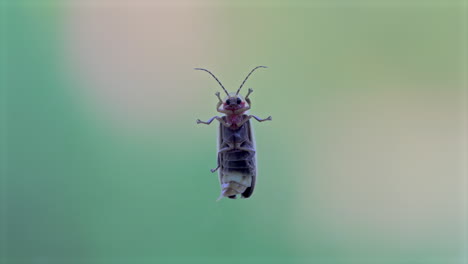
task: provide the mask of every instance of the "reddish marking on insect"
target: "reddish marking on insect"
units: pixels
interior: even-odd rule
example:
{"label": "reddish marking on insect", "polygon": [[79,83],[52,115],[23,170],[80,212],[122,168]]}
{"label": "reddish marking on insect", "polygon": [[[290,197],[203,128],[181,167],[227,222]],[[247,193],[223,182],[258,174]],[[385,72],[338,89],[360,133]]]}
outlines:
{"label": "reddish marking on insect", "polygon": [[242,115],[238,115],[232,114],[231,115],[227,115],[227,117],[226,117],[228,122],[232,124],[231,127],[232,128],[237,128],[237,124],[241,122],[243,118]]}

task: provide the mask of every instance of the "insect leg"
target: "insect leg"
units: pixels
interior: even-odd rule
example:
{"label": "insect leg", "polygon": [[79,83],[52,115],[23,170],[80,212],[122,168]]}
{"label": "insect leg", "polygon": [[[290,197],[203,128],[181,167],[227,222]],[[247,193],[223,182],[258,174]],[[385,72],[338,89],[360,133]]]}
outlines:
{"label": "insect leg", "polygon": [[215,172],[220,168],[219,159],[218,160],[218,164],[216,168],[212,169],[209,170],[213,173]]}
{"label": "insect leg", "polygon": [[245,100],[248,104],[247,106],[240,109],[234,111],[234,114],[242,114],[242,113],[251,109],[251,101],[249,97],[249,96],[253,91],[253,89],[251,88],[249,88],[248,93],[245,98]]}
{"label": "insect leg", "polygon": [[241,144],[243,143],[236,143],[235,149],[241,150],[245,151],[250,152],[253,154],[257,151],[254,148],[250,147],[242,147]]}
{"label": "insect leg", "polygon": [[217,160],[218,164],[216,168],[209,170],[213,173],[217,171],[220,167],[220,160],[221,156],[220,158],[221,153],[231,150],[235,148],[234,146],[228,146],[230,147],[225,147],[219,150],[218,153],[218,158]]}
{"label": "insect leg", "polygon": [[235,149],[235,146],[234,145],[230,145],[232,146],[225,147],[219,150],[218,153],[219,154]]}
{"label": "insect leg", "polygon": [[250,106],[250,101],[249,96],[253,91],[253,89],[251,88],[249,88],[248,92],[245,98],[245,99],[249,104]]}
{"label": "insect leg", "polygon": [[245,123],[248,121],[249,121],[249,119],[253,116],[248,115],[250,116],[246,116],[241,122],[236,125],[239,127],[240,127]]}
{"label": "insect leg", "polygon": [[247,106],[234,111],[234,114],[241,114],[246,111],[247,111],[251,108],[250,104]]}
{"label": "insect leg", "polygon": [[240,127],[241,126],[245,123],[251,118],[253,117],[254,118],[258,121],[260,122],[267,121],[271,121],[272,119],[272,118],[270,115],[268,118],[262,119],[256,116],[252,115],[249,115],[245,117],[244,120],[243,120],[238,124],[236,125]]}
{"label": "insect leg", "polygon": [[219,118],[218,116],[215,116],[213,117],[207,121],[206,122],[202,121],[199,119],[197,119],[196,123],[198,124],[202,123],[203,124],[207,124],[207,125],[211,124],[213,120]]}
{"label": "insect leg", "polygon": [[229,114],[233,112],[230,110],[225,110],[220,108],[222,104],[222,102],[218,102],[216,109],[218,113],[219,112],[225,114]]}
{"label": "insect leg", "polygon": [[264,119],[262,119],[256,116],[252,115],[248,116],[251,117],[255,118],[258,122],[268,121],[271,121],[272,119],[272,117],[270,116]]}
{"label": "insect leg", "polygon": [[198,124],[204,124],[208,125],[211,124],[214,119],[218,120],[219,122],[225,126],[230,126],[230,124],[226,123],[221,117],[215,116],[209,119],[209,120],[205,122],[200,120],[201,119],[197,119],[196,122]]}
{"label": "insect leg", "polygon": [[221,93],[217,92],[215,94],[219,100],[219,104],[222,104],[223,102],[220,96],[220,94]]}
{"label": "insect leg", "polygon": [[249,88],[248,92],[245,98],[245,100],[248,104],[248,107],[250,110],[251,106],[251,101],[249,97],[249,96],[253,91],[253,89],[251,88]]}
{"label": "insect leg", "polygon": [[214,94],[218,97],[219,100],[216,107],[217,112],[219,112],[225,114],[229,114],[233,111],[229,110],[225,110],[220,108],[223,103],[222,98],[221,100],[220,93],[218,92]]}

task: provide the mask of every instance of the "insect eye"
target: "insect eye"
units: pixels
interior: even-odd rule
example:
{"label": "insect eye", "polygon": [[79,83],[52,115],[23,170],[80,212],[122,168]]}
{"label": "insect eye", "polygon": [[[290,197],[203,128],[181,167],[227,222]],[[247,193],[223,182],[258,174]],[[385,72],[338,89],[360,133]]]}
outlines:
{"label": "insect eye", "polygon": [[226,104],[229,105],[230,105],[230,100],[228,100],[230,99],[226,100]]}
{"label": "insect eye", "polygon": [[237,98],[237,104],[240,104],[241,103],[241,99],[239,98]]}

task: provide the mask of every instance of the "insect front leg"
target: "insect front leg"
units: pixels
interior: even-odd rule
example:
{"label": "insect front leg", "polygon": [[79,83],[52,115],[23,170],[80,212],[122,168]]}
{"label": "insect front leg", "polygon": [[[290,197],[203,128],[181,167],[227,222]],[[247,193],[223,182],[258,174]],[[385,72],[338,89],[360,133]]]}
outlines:
{"label": "insect front leg", "polygon": [[218,113],[219,112],[225,114],[231,114],[232,112],[231,110],[227,110],[223,109],[220,108],[222,104],[222,102],[218,102],[216,109]]}
{"label": "insect front leg", "polygon": [[244,113],[244,112],[249,110],[251,108],[250,105],[250,104],[247,106],[234,111],[234,115],[235,113],[236,115]]}
{"label": "insect front leg", "polygon": [[249,104],[250,106],[250,101],[249,96],[253,91],[253,89],[251,88],[249,88],[248,92],[245,98],[245,99]]}
{"label": "insect front leg", "polygon": [[216,106],[217,113],[218,112],[225,114],[228,114],[232,111],[228,110],[226,110],[219,108],[222,106],[223,102],[220,96],[220,94],[221,93],[217,92],[215,94],[218,98],[219,100]]}
{"label": "insect front leg", "polygon": [[220,94],[221,93],[217,92],[215,94],[218,98],[219,100],[216,106],[217,113],[218,112],[225,114],[229,114],[233,111],[229,110],[226,110],[221,108],[221,107],[223,104],[223,102],[220,96]]}
{"label": "insect front leg", "polygon": [[253,91],[253,89],[251,88],[249,88],[248,92],[245,98],[245,100],[248,104],[250,108],[251,106],[251,101],[249,97],[249,96]]}
{"label": "insect front leg", "polygon": [[249,91],[245,98],[245,100],[248,104],[247,106],[242,108],[235,111],[234,110],[234,114],[241,114],[251,109],[251,101],[248,97],[253,91],[253,89],[251,88],[249,88]]}
{"label": "insect front leg", "polygon": [[223,102],[220,96],[220,92],[216,92],[215,94],[219,100],[219,102],[217,107],[218,109],[219,105],[223,103]]}

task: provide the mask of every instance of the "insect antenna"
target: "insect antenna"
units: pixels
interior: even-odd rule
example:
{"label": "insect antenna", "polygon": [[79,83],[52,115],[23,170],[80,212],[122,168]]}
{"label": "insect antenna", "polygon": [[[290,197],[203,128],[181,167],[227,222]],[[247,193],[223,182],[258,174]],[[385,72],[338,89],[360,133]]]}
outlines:
{"label": "insect antenna", "polygon": [[261,68],[268,68],[265,66],[258,66],[256,67],[250,71],[250,72],[246,77],[240,86],[236,93],[236,95],[238,95],[245,82],[246,82],[249,77],[256,69]]}
{"label": "insect antenna", "polygon": [[193,68],[196,70],[202,70],[208,72],[219,84],[228,96],[229,96],[229,94],[222,84],[215,75],[208,70],[203,68]]}

